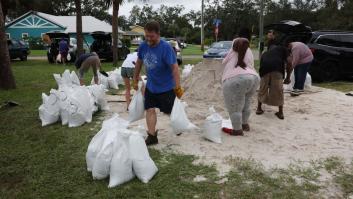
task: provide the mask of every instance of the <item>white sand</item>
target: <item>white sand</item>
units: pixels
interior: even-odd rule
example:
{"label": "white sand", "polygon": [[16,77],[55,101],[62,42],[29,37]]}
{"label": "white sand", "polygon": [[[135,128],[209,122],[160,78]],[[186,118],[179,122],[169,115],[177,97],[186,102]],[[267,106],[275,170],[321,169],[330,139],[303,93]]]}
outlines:
{"label": "white sand", "polygon": [[[309,161],[334,156],[343,157],[347,162],[353,160],[353,97],[349,97],[340,92],[321,88],[313,87],[310,93],[294,98],[285,93],[285,120],[280,120],[275,117],[276,107],[264,106],[265,114],[260,116],[255,115],[256,104],[255,99],[252,107],[253,111],[250,122],[251,130],[242,137],[233,137],[226,134],[222,135],[223,143],[218,144],[207,141],[202,136],[202,131],[187,132],[178,137],[173,135],[169,122],[169,117],[160,113],[158,114],[159,144],[153,147],[160,150],[166,150],[186,154],[191,154],[199,157],[196,163],[215,164],[222,175],[230,169],[229,159],[232,157],[251,158],[263,164],[266,168],[279,167],[285,167],[293,161]],[[220,76],[222,69],[219,62],[213,61],[195,66],[191,76],[183,82],[187,91],[183,99],[188,103],[187,114],[192,122],[201,127],[208,113],[208,108],[213,105],[224,118],[228,118],[227,113],[224,107],[222,92],[220,84]],[[113,102],[109,104],[114,112],[118,112],[123,117],[127,119],[126,104]],[[133,126],[144,125],[146,121],[142,120],[133,124]],[[109,99],[117,99],[117,96],[109,96]]]}

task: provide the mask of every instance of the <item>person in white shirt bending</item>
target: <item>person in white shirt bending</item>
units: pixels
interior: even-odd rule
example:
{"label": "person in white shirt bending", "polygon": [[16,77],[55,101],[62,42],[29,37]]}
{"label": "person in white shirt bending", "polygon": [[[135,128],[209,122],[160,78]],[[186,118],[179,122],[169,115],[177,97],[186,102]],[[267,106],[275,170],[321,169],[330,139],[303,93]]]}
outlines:
{"label": "person in white shirt bending", "polygon": [[125,96],[127,104],[127,106],[128,108],[131,101],[131,94],[130,92],[131,88],[131,84],[130,80],[133,78],[136,61],[137,61],[138,57],[137,53],[138,49],[136,49],[135,52],[132,53],[127,55],[127,57],[124,61],[122,65],[121,74],[123,78],[125,84],[126,90]]}

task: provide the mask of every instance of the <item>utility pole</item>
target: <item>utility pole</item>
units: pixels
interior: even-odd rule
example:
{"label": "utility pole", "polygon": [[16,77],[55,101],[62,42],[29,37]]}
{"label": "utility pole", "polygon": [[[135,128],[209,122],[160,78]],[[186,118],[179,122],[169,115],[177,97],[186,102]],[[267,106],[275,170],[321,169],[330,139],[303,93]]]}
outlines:
{"label": "utility pole", "polygon": [[201,8],[201,51],[204,51],[204,0],[200,0],[202,1]]}
{"label": "utility pole", "polygon": [[259,29],[259,60],[261,60],[262,51],[264,50],[264,37],[263,39],[264,33],[264,29],[263,31],[264,25],[264,0],[261,0],[260,3],[260,8]]}

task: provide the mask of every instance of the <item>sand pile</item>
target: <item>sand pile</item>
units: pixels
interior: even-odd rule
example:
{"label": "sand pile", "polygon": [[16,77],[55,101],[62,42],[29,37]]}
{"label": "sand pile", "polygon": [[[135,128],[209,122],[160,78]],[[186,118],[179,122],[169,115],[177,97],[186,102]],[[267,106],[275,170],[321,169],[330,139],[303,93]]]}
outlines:
{"label": "sand pile", "polygon": [[[309,161],[332,156],[338,156],[344,158],[347,162],[353,159],[353,97],[346,96],[342,93],[337,91],[313,87],[311,91],[296,98],[291,97],[285,93],[285,105],[284,110],[285,120],[279,120],[274,114],[278,108],[265,106],[265,114],[260,116],[255,115],[256,105],[255,98],[252,107],[253,113],[250,119],[251,130],[242,137],[233,137],[226,134],[222,135],[223,144],[216,144],[205,140],[202,136],[202,131],[189,132],[177,137],[173,133],[169,124],[170,120],[168,116],[158,113],[159,144],[154,148],[164,151],[171,151],[195,155],[199,157],[196,163],[211,164],[215,163],[221,174],[230,170],[229,159],[233,157],[251,158],[261,163],[268,168],[279,166],[284,168],[294,160]],[[223,97],[220,80],[223,68],[219,61],[205,60],[204,62],[196,65],[191,74],[183,83],[186,90],[183,100],[189,105],[186,110],[189,118],[193,123],[201,127],[208,114],[209,107],[213,106],[225,119],[229,118],[224,106]],[[126,105],[123,103],[111,102],[112,111],[119,113],[122,117],[127,118]],[[136,126],[141,125],[145,126],[146,121],[142,120],[132,125]],[[108,98],[117,98],[115,95]]]}

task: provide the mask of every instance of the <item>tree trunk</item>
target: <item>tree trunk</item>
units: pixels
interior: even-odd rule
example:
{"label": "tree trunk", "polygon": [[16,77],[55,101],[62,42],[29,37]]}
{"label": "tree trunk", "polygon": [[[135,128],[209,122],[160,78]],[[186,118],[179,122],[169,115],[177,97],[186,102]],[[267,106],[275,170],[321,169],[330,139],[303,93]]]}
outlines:
{"label": "tree trunk", "polygon": [[1,0],[0,1],[0,89],[4,89],[8,90],[9,89],[15,89],[16,85],[14,77],[11,69],[9,52],[7,44],[7,39],[5,31],[5,21],[2,7]]}
{"label": "tree trunk", "polygon": [[83,42],[82,25],[82,17],[81,4],[81,0],[75,0],[76,12],[76,32],[77,44],[77,48],[76,59],[81,55],[83,54]]}
{"label": "tree trunk", "polygon": [[119,1],[117,0],[113,0],[113,6],[112,31],[113,47],[112,45],[113,59],[113,66],[116,67],[117,67],[118,59],[118,18],[119,6]]}

